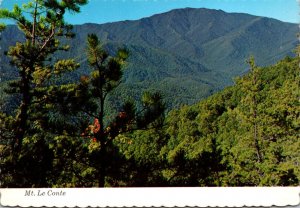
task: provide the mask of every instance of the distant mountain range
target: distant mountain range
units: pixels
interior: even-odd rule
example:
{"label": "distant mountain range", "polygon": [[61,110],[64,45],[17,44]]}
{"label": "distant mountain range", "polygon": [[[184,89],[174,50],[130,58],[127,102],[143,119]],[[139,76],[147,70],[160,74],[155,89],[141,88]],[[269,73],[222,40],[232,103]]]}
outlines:
{"label": "distant mountain range", "polygon": [[[96,33],[104,43],[106,48],[113,52],[117,47],[126,46],[130,51],[130,56],[125,74],[124,83],[120,87],[124,97],[129,96],[139,96],[141,91],[149,89],[162,91],[170,108],[177,107],[182,104],[191,104],[231,84],[232,78],[246,73],[248,68],[246,60],[251,54],[255,57],[258,65],[269,65],[288,55],[293,55],[293,50],[297,44],[298,25],[267,18],[238,13],[229,13],[219,10],[185,8],[187,9],[179,9],[134,21],[125,21],[103,24],[93,24],[75,25],[74,30],[76,38],[70,42],[72,49],[64,56],[75,57],[81,64],[81,69],[73,76],[77,78],[80,74],[89,72],[86,62],[85,51],[87,34]],[[15,26],[9,26],[2,36],[2,51],[17,40],[21,38]],[[2,58],[4,80],[13,77],[16,73],[9,67],[7,58]]]}

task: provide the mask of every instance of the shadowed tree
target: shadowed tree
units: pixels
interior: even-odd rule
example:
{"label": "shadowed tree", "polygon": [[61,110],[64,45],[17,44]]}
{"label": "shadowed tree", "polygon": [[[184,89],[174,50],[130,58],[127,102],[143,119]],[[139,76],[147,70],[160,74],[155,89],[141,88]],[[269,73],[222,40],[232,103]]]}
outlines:
{"label": "shadowed tree", "polygon": [[[150,126],[155,127],[155,125],[159,125],[163,118],[163,113],[165,108],[162,102],[162,96],[158,93],[145,93],[142,98],[143,108],[139,111],[137,111],[134,102],[130,101],[125,103],[114,117],[114,119],[106,120],[105,109],[107,102],[107,96],[111,93],[116,90],[121,81],[122,75],[122,69],[129,54],[127,49],[119,49],[114,56],[109,55],[107,51],[103,49],[99,40],[95,34],[89,34],[87,41],[87,53],[89,65],[93,70],[90,76],[85,76],[81,77],[81,81],[78,87],[78,101],[80,109],[94,120],[92,124],[83,135],[92,138],[90,147],[92,164],[96,171],[98,186],[103,188],[105,185],[105,180],[107,176],[107,169],[110,161],[108,150],[112,148],[113,144],[112,141],[120,134],[139,129],[144,129]],[[94,110],[92,106],[96,107],[96,110]]]}
{"label": "shadowed tree", "polygon": [[[12,182],[11,186],[47,186],[45,179],[45,175],[47,171],[43,168],[49,167],[51,163],[51,156],[47,154],[47,145],[45,139],[45,132],[47,132],[47,116],[51,103],[55,102],[59,91],[65,91],[72,86],[59,84],[55,82],[56,78],[66,72],[74,70],[80,66],[72,59],[62,60],[52,60],[53,54],[59,51],[66,51],[70,46],[61,44],[62,38],[71,38],[75,35],[72,32],[72,25],[68,24],[64,21],[64,16],[67,11],[74,13],[80,12],[80,6],[87,4],[87,0],[32,0],[20,7],[21,6],[15,5],[11,12],[7,9],[0,9],[0,18],[12,20],[23,34],[23,40],[10,47],[6,54],[10,59],[10,64],[18,70],[18,78],[10,83],[5,93],[17,95],[20,101],[13,117],[4,116],[0,123],[9,123],[9,128],[6,124],[6,135],[5,140],[10,143],[10,151],[12,152],[11,165],[12,170],[7,172],[15,182]],[[31,155],[24,153],[33,151]],[[33,179],[33,173],[36,178],[40,179]],[[41,162],[43,165],[36,164]]]}

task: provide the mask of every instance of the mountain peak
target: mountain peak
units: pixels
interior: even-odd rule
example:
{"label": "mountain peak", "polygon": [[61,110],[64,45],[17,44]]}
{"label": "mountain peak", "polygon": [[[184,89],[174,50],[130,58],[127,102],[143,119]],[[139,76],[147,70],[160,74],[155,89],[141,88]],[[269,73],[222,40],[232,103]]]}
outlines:
{"label": "mountain peak", "polygon": [[183,8],[173,9],[171,10],[160,14],[156,14],[150,17],[147,18],[150,18],[162,16],[175,15],[185,15],[192,16],[198,13],[198,14],[207,15],[214,15],[219,14],[219,16],[222,12],[224,14],[226,13],[222,10],[211,9],[205,8],[197,8],[185,7],[187,8]]}
{"label": "mountain peak", "polygon": [[[190,103],[203,97],[231,83],[233,77],[240,75],[248,68],[245,62],[251,55],[255,56],[258,65],[271,64],[285,56],[290,54],[298,43],[296,36],[298,29],[297,24],[287,24],[273,19],[238,13],[228,13],[221,10],[202,8],[182,8],[138,20],[101,24],[87,24],[74,27],[76,37],[72,42],[75,47],[69,53],[73,55],[77,54],[80,60],[85,60],[84,53],[87,33],[95,33],[104,44],[108,43],[111,50],[120,46],[126,45],[131,52],[129,68],[126,72],[126,84],[143,83],[139,88],[154,87],[150,83],[154,80],[167,91],[166,95],[172,97],[175,91],[189,97]],[[14,43],[11,37],[16,37],[17,26],[14,31],[9,27],[3,34],[2,49],[6,49]],[[84,61],[80,70],[84,70]]]}

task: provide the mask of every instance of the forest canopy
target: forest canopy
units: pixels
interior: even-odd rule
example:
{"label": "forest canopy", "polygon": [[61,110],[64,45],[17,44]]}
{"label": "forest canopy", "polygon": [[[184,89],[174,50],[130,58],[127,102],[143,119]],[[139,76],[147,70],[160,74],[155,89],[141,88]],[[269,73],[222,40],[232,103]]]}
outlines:
{"label": "forest canopy", "polygon": [[[12,11],[0,9],[0,17],[14,20],[25,38],[11,46],[6,54],[18,72],[17,78],[1,84],[6,90],[1,95],[0,110],[0,187],[98,187],[145,186],[299,186],[300,174],[299,162],[300,158],[300,78],[299,57],[288,57],[271,66],[258,67],[253,56],[247,62],[251,71],[245,75],[235,79],[235,84],[191,106],[183,106],[166,113],[166,106],[160,93],[146,90],[140,98],[117,99],[113,100],[119,107],[112,110],[110,94],[123,95],[119,88],[130,52],[127,48],[120,48],[113,52],[106,50],[98,36],[92,33],[86,36],[85,53],[90,73],[81,75],[78,80],[64,80],[63,75],[78,70],[80,64],[74,59],[52,59],[55,54],[68,51],[74,37],[71,26],[64,21],[65,11],[79,12],[81,7],[88,2],[84,0],[33,0],[21,7],[15,6]],[[30,18],[24,17],[24,12],[31,14]],[[8,113],[5,106],[13,110]]]}

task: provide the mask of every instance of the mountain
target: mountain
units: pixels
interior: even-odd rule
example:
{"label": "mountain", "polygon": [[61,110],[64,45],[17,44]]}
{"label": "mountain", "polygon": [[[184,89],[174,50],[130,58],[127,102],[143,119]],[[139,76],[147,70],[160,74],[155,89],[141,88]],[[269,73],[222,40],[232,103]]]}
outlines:
{"label": "mountain", "polygon": [[[162,158],[166,159],[163,167],[169,167],[170,172],[163,170],[170,186],[298,186],[300,179],[300,168],[299,164],[300,156],[298,149],[300,148],[300,108],[299,101],[300,93],[299,76],[300,70],[299,65],[300,57],[293,58],[287,57],[273,65],[265,67],[253,67],[247,75],[237,79],[235,84],[193,105],[171,111],[166,118],[165,131],[162,136],[155,132],[155,136],[150,131],[136,138],[132,136],[132,146],[126,154],[134,158],[138,158],[140,165],[151,157],[151,161],[158,161]],[[145,157],[140,157],[141,150],[149,150],[144,153]],[[157,148],[160,144],[164,144],[162,148]],[[155,177],[149,177],[150,181]]]}
{"label": "mountain", "polygon": [[[120,87],[125,97],[129,95],[135,97],[140,95],[141,91],[149,89],[162,91],[170,108],[177,107],[183,104],[191,104],[227,86],[232,84],[232,78],[246,73],[248,69],[246,61],[252,54],[255,58],[258,65],[268,65],[276,62],[285,56],[293,54],[293,50],[297,44],[298,25],[284,22],[273,19],[237,13],[227,13],[220,10],[184,8],[175,10],[134,21],[125,21],[103,24],[93,24],[75,25],[74,30],[76,38],[70,42],[72,49],[64,56],[75,57],[81,64],[81,68],[73,78],[78,78],[81,74],[88,73],[85,55],[85,45],[87,34],[95,33],[99,36],[106,48],[112,51],[121,46],[126,46],[130,51],[130,56],[124,78],[124,82]],[[17,32],[15,26],[9,26],[2,36],[2,50],[6,50],[8,46],[22,37]],[[15,72],[9,67],[7,58],[3,58],[3,75],[4,80],[15,76]]]}

